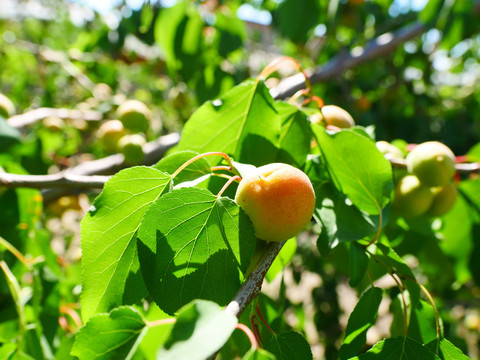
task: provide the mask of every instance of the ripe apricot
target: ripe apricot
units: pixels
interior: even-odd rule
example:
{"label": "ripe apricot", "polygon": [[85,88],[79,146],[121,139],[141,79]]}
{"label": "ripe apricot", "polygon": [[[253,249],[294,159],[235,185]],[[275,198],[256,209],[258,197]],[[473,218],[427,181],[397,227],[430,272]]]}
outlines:
{"label": "ripe apricot", "polygon": [[315,207],[315,195],[313,187],[307,175],[300,170],[287,164],[279,163],[273,163],[258,168],[243,178],[237,189],[235,200],[248,216],[252,222],[257,238],[267,241],[285,241],[297,235],[310,221]]}
{"label": "ripe apricot", "polygon": [[428,211],[428,215],[433,216],[441,216],[447,213],[452,208],[455,203],[458,194],[457,190],[455,186],[451,181],[445,185],[440,187],[436,187],[432,189],[433,197],[433,201]]}
{"label": "ripe apricot", "polygon": [[422,183],[431,187],[442,186],[448,183],[452,178],[455,172],[455,154],[445,145],[436,141],[428,141],[417,146],[407,155],[406,160],[407,167],[409,172],[414,174],[419,178]]}
{"label": "ripe apricot", "polygon": [[407,175],[400,180],[396,187],[393,203],[394,207],[400,215],[406,218],[411,218],[420,216],[426,213],[432,205],[433,199],[433,194],[429,187],[420,182],[420,181],[415,175]]}
{"label": "ripe apricot", "polygon": [[130,135],[125,135],[119,140],[118,145],[119,150],[124,156],[126,164],[135,165],[141,164],[144,158],[144,154],[143,147],[146,142],[145,138],[141,135],[137,134],[132,134]]}
{"label": "ripe apricot", "polygon": [[145,104],[140,101],[136,100],[128,100],[121,104],[117,110],[117,115],[118,119],[122,122],[125,128],[130,130],[134,132],[145,132],[149,127],[150,121],[152,116],[151,112]]}
{"label": "ripe apricot", "polygon": [[404,156],[401,150],[395,146],[385,141],[378,141],[377,140],[376,145],[379,151],[383,153],[387,159],[402,159],[405,157]]}

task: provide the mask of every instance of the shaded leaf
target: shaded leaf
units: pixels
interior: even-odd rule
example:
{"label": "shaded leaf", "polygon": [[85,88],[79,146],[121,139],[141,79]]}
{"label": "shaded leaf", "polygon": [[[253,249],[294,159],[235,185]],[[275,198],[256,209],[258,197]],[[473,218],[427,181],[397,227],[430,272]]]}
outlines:
{"label": "shaded leaf", "polygon": [[303,336],[299,333],[294,331],[289,331],[277,335],[275,334],[270,341],[267,347],[267,350],[276,356],[277,360],[308,360],[313,358],[310,346]]}
{"label": "shaded leaf", "polygon": [[463,352],[454,345],[451,342],[444,338],[442,338],[439,343],[437,338],[431,342],[427,345],[431,351],[437,353],[441,360],[469,360],[470,358],[466,356]]}
{"label": "shaded leaf", "polygon": [[83,319],[87,320],[95,313],[107,311],[116,306],[124,304],[124,298],[130,293],[131,301],[135,301],[142,297],[145,291],[141,278],[137,274],[139,269],[135,235],[144,213],[153,201],[169,188],[170,176],[156,169],[145,167],[133,167],[119,172],[106,183],[102,192],[95,200],[91,208],[84,218],[81,223],[82,253],[82,282],[83,290],[81,299]]}
{"label": "shaded leaf", "polygon": [[212,302],[201,300],[197,300],[180,309],[177,320],[165,345],[157,355],[157,359],[168,360],[188,359],[191,360],[204,360],[217,351],[223,346],[235,329],[238,320],[234,315],[224,312],[221,307]]}
{"label": "shaded leaf", "polygon": [[260,348],[256,349],[251,349],[246,353],[242,359],[243,360],[276,360],[276,357],[272,354],[265,350]]}
{"label": "shaded leaf", "polygon": [[312,126],[315,136],[328,165],[328,170],[337,188],[342,192],[361,210],[373,215],[379,214],[382,208],[390,201],[390,197],[393,186],[391,165],[385,158],[372,141],[353,131],[343,130],[332,135],[319,126]]}
{"label": "shaded leaf", "polygon": [[354,360],[383,360],[387,359],[392,360],[439,360],[441,359],[426,347],[407,337],[396,337],[383,340],[379,342],[367,352],[351,359]]}
{"label": "shaded leaf", "polygon": [[240,282],[254,252],[256,239],[249,219],[233,200],[222,197],[218,198],[206,189],[190,188],[182,188],[173,191],[159,198],[147,211],[138,232],[138,244],[141,268],[147,288],[155,301],[163,311],[171,314],[192,300],[198,298],[211,300],[223,305],[230,301],[240,286]]}
{"label": "shaded leaf", "polygon": [[121,307],[113,310],[108,314],[99,314],[92,317],[80,330],[75,340],[72,350],[72,355],[76,356],[81,360],[95,359],[99,360],[116,359],[131,359],[146,329],[146,325],[142,317],[134,308],[128,307]]}
{"label": "shaded leaf", "polygon": [[348,321],[344,339],[339,354],[339,359],[349,359],[360,351],[366,341],[366,335],[369,328],[375,324],[378,315],[378,311],[382,298],[382,289],[374,287],[372,287],[363,293],[350,316]]}
{"label": "shaded leaf", "polygon": [[350,264],[350,278],[349,285],[353,287],[357,286],[363,278],[367,270],[369,259],[364,250],[360,245],[356,243],[352,243],[350,246],[350,258],[349,256]]}

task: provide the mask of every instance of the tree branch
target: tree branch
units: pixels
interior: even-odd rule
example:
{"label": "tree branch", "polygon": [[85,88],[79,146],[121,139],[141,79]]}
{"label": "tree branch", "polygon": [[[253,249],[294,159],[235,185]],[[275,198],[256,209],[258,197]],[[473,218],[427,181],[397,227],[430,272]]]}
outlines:
{"label": "tree branch", "polygon": [[228,304],[224,311],[239,317],[241,314],[254,298],[260,293],[264,278],[268,270],[285,243],[286,242],[273,242],[268,244],[267,248],[253,270],[245,281],[233,300]]}
{"label": "tree branch", "polygon": [[67,172],[63,172],[47,175],[22,175],[0,172],[0,186],[3,186],[11,188],[19,187],[42,188],[103,188],[106,181],[110,178],[109,176],[93,175],[80,175]]}
{"label": "tree branch", "polygon": [[[358,47],[348,53],[341,54],[335,57],[323,66],[306,71],[312,83],[324,82],[339,75],[346,70],[360,65],[380,56],[387,55],[399,45],[420,35],[427,30],[426,25],[419,23],[415,23],[392,33],[385,33],[372,40],[363,48]],[[270,92],[275,99],[281,99],[286,98],[292,95],[296,92],[304,88],[305,79],[303,74],[297,74],[281,81],[279,85]]]}
{"label": "tree branch", "polygon": [[22,114],[11,116],[7,121],[9,125],[15,128],[22,128],[32,124],[47,117],[52,116],[58,117],[64,119],[68,118],[77,119],[82,119],[88,121],[100,121],[103,117],[101,112],[91,110],[87,111],[83,111],[71,109],[59,108],[61,109],[41,107],[27,112]]}

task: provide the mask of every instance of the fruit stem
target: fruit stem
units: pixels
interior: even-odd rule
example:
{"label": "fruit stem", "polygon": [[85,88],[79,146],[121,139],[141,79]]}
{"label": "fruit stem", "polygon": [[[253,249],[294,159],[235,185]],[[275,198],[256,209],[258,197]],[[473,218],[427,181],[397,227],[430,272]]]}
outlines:
{"label": "fruit stem", "polygon": [[252,315],[250,318],[251,323],[254,335],[254,336],[259,344],[263,347],[264,345],[257,325],[255,322],[255,315]]}
{"label": "fruit stem", "polygon": [[378,227],[377,232],[374,237],[364,248],[366,248],[376,242],[378,238],[380,235],[382,229],[383,223],[383,218],[382,211],[380,208],[379,217],[379,223]]}
{"label": "fruit stem", "polygon": [[271,327],[269,325],[264,319],[261,313],[259,304],[257,302],[256,311],[261,321],[263,322],[273,335],[275,335],[275,333]]}
{"label": "fruit stem", "polygon": [[309,77],[298,62],[298,61],[290,57],[286,56],[285,57],[281,57],[274,60],[264,68],[260,74],[258,75],[257,80],[258,81],[268,78],[271,74],[283,67],[290,67],[295,69],[303,74],[305,78],[305,84],[307,89],[312,93],[312,86]]}
{"label": "fruit stem", "polygon": [[[309,94],[311,92],[307,89],[302,89],[298,91],[293,95],[289,98],[288,103],[290,104],[294,104],[295,101],[302,96],[305,96]],[[302,104],[302,105],[306,103],[304,102],[308,100],[307,98]]]}
{"label": "fruit stem", "polygon": [[82,326],[82,322],[80,317],[76,311],[69,306],[67,305],[61,305],[59,309],[60,313],[63,313],[69,316],[73,321],[78,329],[80,329]]}
{"label": "fruit stem", "polygon": [[304,106],[313,101],[314,102],[315,102],[320,110],[325,106],[325,104],[322,98],[321,98],[318,96],[314,95],[309,98],[306,99],[302,104],[302,106]]}
{"label": "fruit stem", "polygon": [[259,345],[254,333],[250,329],[249,327],[242,323],[237,323],[236,328],[244,332],[247,336],[250,341],[251,345],[252,348],[255,349],[255,350],[259,348]]}
{"label": "fruit stem", "polygon": [[203,153],[196,156],[190,159],[180,166],[172,175],[172,179],[176,177],[181,171],[191,164],[199,159],[209,156],[222,156],[226,161],[230,167],[230,168],[234,168],[230,157],[226,154],[222,152],[206,152],[208,153]]}
{"label": "fruit stem", "polygon": [[232,177],[231,177],[225,184],[219,192],[217,196],[217,200],[219,198],[232,182],[236,181],[240,182],[241,181],[241,177],[237,175],[236,175]]}
{"label": "fruit stem", "polygon": [[217,166],[210,167],[211,171],[222,170],[230,171],[232,170],[230,166],[226,166],[221,165]]}
{"label": "fruit stem", "polygon": [[25,258],[23,254],[10,243],[2,237],[0,235],[0,244],[16,257],[19,261],[29,269],[31,269],[31,267],[29,261]]}

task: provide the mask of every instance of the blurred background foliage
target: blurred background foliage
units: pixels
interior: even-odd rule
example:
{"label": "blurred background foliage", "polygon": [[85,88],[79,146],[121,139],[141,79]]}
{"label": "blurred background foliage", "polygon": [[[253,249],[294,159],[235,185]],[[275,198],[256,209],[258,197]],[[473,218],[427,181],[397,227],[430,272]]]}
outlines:
{"label": "blurred background foliage", "polygon": [[[95,110],[105,119],[114,118],[117,106],[129,98],[144,101],[154,113],[153,127],[146,134],[148,141],[180,129],[195,109],[205,101],[219,96],[248,77],[255,76],[273,59],[285,55],[295,58],[306,69],[324,65],[336,57],[362,53],[369,41],[420,22],[425,25],[425,31],[419,36],[401,44],[389,53],[347,70],[330,81],[314,84],[315,92],[329,104],[339,105],[350,112],[359,126],[374,126],[377,140],[401,139],[410,144],[439,139],[459,155],[467,154],[480,140],[480,4],[473,0],[351,0],[151,1],[144,4],[121,1],[100,1],[94,2],[47,0],[0,0],[0,91],[12,100],[18,114],[41,107]],[[480,271],[476,258],[480,253],[478,215],[470,215],[472,203],[462,200],[447,218],[448,226],[434,233],[430,223],[420,221],[416,223],[395,219],[384,231],[401,255],[414,254],[409,263],[413,268],[422,262],[422,268],[417,275],[425,276],[426,286],[435,294],[448,338],[473,358],[478,358]],[[7,209],[0,220],[0,234],[23,252],[48,259],[39,269],[41,282],[35,285],[51,291],[52,299],[39,294],[44,318],[60,316],[57,304],[77,304],[80,291],[78,222],[88,205],[86,197],[63,197],[43,214],[38,190],[18,189],[7,191],[0,199],[0,208]],[[311,243],[300,239],[298,249],[284,278],[281,289],[282,308],[295,318],[297,328],[305,328],[313,346],[321,346],[328,359],[336,359],[349,305],[342,303],[342,298],[356,298],[347,288],[349,246],[340,246],[327,258],[322,257]],[[37,123],[22,131],[22,143],[0,154],[0,165],[12,173],[44,174],[109,154],[96,140],[97,122],[70,118],[61,134]],[[0,342],[8,342],[13,326],[7,313],[14,307],[4,278],[0,282],[0,317]],[[284,327],[274,302],[268,298],[263,300],[263,309],[273,326]],[[304,299],[296,299],[287,288],[301,285],[313,304],[305,310]],[[471,199],[476,197],[473,177],[459,189]],[[394,286],[391,291],[391,312],[398,315],[398,292]],[[266,82],[273,87],[293,72],[283,71]],[[58,327],[42,320],[49,342]],[[13,270],[20,279],[27,272],[19,266]],[[71,345],[71,336],[61,340],[65,350]],[[459,240],[445,243],[439,248],[439,238]],[[66,331],[74,332],[72,320]],[[376,337],[388,336],[379,329]],[[462,236],[451,236],[462,228]],[[10,255],[1,253],[8,260]]]}

